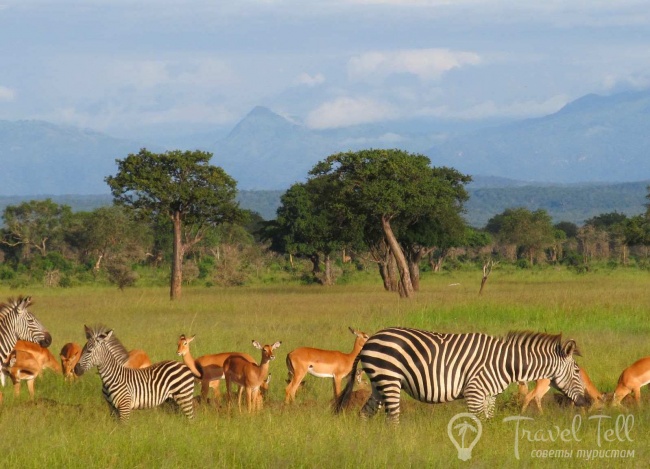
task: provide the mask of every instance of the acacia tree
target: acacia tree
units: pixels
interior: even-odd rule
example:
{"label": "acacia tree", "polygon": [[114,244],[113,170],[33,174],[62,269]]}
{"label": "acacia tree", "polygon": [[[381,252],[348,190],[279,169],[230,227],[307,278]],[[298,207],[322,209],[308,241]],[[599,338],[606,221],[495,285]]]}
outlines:
{"label": "acacia tree", "polygon": [[470,181],[470,177],[464,175],[452,168],[432,168],[432,175],[441,181],[440,187],[436,195],[437,202],[430,212],[410,221],[399,234],[400,243],[404,250],[407,260],[414,290],[419,291],[420,265],[423,258],[437,249],[439,253],[440,264],[451,248],[459,246],[464,242],[467,226],[461,215],[463,209],[461,204],[470,198],[463,185]]}
{"label": "acacia tree", "polygon": [[130,154],[123,160],[116,160],[119,169],[116,175],[107,177],[106,181],[110,187],[116,204],[131,208],[140,216],[149,218],[166,217],[171,221],[173,236],[172,263],[170,285],[170,299],[178,299],[181,295],[183,257],[205,236],[205,230],[220,223],[241,221],[243,214],[235,201],[236,191],[236,182],[222,168],[210,165],[211,153],[200,151],[170,151],[160,154],[153,153],[143,148],[136,154]]}
{"label": "acacia tree", "polygon": [[439,175],[431,166],[429,158],[423,155],[411,154],[401,150],[370,150],[342,153],[332,155],[316,165],[310,173],[315,178],[322,178],[337,189],[331,194],[339,207],[346,207],[350,214],[357,218],[350,224],[360,226],[360,219],[366,227],[379,227],[387,246],[395,260],[399,274],[399,292],[401,296],[409,297],[413,296],[414,289],[406,257],[394,228],[406,227],[425,217],[435,213],[439,203],[448,201],[440,196],[450,190],[452,183]]}

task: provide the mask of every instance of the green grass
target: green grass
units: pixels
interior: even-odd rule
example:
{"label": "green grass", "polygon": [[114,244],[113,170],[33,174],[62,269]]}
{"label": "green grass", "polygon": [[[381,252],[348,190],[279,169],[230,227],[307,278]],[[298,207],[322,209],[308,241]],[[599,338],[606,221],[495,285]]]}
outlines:
{"label": "green grass", "polygon": [[[576,339],[583,355],[579,360],[601,391],[613,391],[620,371],[640,357],[650,355],[649,274],[622,270],[579,275],[563,271],[495,271],[490,277],[483,295],[479,297],[480,273],[424,275],[419,295],[410,301],[382,291],[378,280],[329,288],[314,286],[271,286],[230,288],[185,288],[181,301],[169,302],[166,288],[131,289],[91,288],[10,290],[0,285],[0,299],[29,293],[36,300],[32,310],[52,333],[55,355],[68,340],[84,344],[83,325],[103,323],[111,327],[127,348],[144,348],[154,361],[175,359],[176,341],[181,333],[198,335],[191,348],[195,356],[229,350],[245,351],[256,357],[260,353],[251,346],[252,338],[264,343],[282,342],[270,367],[272,378],[269,399],[260,413],[252,416],[213,406],[199,406],[196,420],[190,423],[172,406],[134,412],[128,425],[118,424],[109,414],[101,394],[101,382],[93,370],[72,384],[48,371],[36,384],[37,401],[29,402],[26,390],[16,399],[10,387],[4,387],[4,403],[0,408],[0,450],[5,467],[327,467],[473,467],[585,465],[577,450],[634,450],[634,459],[599,458],[590,464],[603,467],[645,467],[649,459],[650,415],[646,409],[630,409],[634,418],[629,441],[597,442],[599,422],[575,410],[560,407],[549,394],[544,401],[546,412],[540,417],[533,408],[526,413],[535,420],[523,422],[521,427],[539,435],[570,427],[576,414],[581,420],[580,441],[532,442],[525,439],[519,441],[520,460],[514,456],[515,424],[502,419],[519,414],[514,385],[497,398],[496,418],[483,423],[483,432],[469,463],[460,461],[447,433],[447,424],[455,414],[467,411],[463,401],[429,407],[404,396],[401,424],[396,428],[386,424],[382,415],[366,423],[359,420],[356,409],[338,417],[330,414],[331,381],[308,377],[293,406],[284,406],[285,356],[290,350],[303,345],[350,351],[355,337],[347,329],[349,325],[370,333],[393,324],[446,332],[481,331],[501,335],[510,330],[541,330]],[[532,450],[573,450],[571,459],[532,458]],[[620,411],[606,408],[601,432],[612,427]]]}

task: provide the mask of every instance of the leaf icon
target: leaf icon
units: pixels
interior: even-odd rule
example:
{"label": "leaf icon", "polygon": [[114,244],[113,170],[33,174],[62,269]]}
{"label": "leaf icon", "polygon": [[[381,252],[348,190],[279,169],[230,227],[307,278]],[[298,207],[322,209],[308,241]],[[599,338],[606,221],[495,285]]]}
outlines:
{"label": "leaf icon", "polygon": [[465,421],[454,426],[455,429],[458,429],[458,434],[461,438],[461,447],[465,448],[464,440],[468,430],[470,430],[475,433],[479,430],[467,421]]}

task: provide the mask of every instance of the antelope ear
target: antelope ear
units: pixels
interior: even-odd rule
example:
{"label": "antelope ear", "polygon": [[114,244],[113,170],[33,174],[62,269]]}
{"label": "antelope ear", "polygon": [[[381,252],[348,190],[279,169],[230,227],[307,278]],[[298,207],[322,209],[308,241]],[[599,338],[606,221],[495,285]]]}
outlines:
{"label": "antelope ear", "polygon": [[261,350],[263,348],[261,344],[257,341],[256,340],[252,340],[252,345],[256,348]]}
{"label": "antelope ear", "polygon": [[273,343],[272,350],[274,350],[281,346],[281,341],[280,341]]}
{"label": "antelope ear", "polygon": [[356,331],[351,327],[349,325],[349,328],[350,332],[356,335],[358,335],[357,331]]}
{"label": "antelope ear", "polygon": [[186,342],[190,343],[195,339],[196,335],[194,335],[192,336],[186,340],[188,341]]}
{"label": "antelope ear", "polygon": [[90,339],[92,335],[92,331],[88,326],[84,325],[85,335],[87,340],[89,340]]}
{"label": "antelope ear", "polygon": [[573,356],[571,355],[581,356],[576,343],[573,339],[569,339],[563,344],[562,349],[566,356]]}

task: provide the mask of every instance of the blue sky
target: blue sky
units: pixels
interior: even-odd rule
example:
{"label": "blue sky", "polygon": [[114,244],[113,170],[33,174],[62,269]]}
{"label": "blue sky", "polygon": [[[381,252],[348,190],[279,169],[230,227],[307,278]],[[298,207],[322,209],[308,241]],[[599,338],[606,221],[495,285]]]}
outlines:
{"label": "blue sky", "polygon": [[0,120],[36,119],[94,129],[114,136],[133,138],[142,133],[171,132],[200,132],[233,126],[258,104],[313,128],[322,129],[374,122],[388,122],[413,117],[471,120],[490,118],[523,118],[553,113],[569,101],[588,93],[606,94],[627,89],[641,89],[650,86],[650,11],[647,1],[623,0],[241,0],[224,1],[214,0],[86,0],[64,1],[0,0]]}

